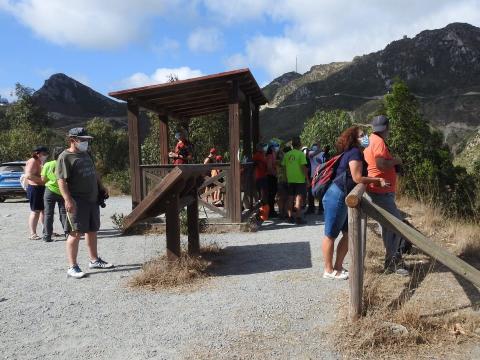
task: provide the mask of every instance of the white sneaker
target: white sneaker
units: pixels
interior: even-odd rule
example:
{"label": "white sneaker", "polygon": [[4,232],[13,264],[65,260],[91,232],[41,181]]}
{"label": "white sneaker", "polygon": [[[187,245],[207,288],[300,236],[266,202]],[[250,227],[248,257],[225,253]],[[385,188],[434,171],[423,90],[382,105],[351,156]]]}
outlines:
{"label": "white sneaker", "polygon": [[334,270],[330,273],[324,270],[323,277],[324,279],[335,280],[347,280],[348,278],[348,272],[339,272],[336,270]]}
{"label": "white sneaker", "polygon": [[91,260],[89,263],[89,268],[92,269],[106,269],[113,268],[114,266],[114,265],[103,260],[99,257],[98,257],[96,261],[92,262]]}
{"label": "white sneaker", "polygon": [[79,279],[85,276],[85,273],[81,271],[81,270],[78,265],[74,265],[67,270],[67,276],[68,276]]}

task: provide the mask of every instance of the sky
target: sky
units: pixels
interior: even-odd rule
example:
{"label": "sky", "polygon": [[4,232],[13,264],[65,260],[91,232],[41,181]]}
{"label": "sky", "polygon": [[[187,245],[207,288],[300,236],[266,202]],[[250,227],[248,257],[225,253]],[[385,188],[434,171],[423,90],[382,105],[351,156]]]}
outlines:
{"label": "sky", "polygon": [[182,79],[247,67],[251,70],[260,86],[264,86],[283,73],[294,70],[298,58],[298,72],[305,73],[313,65],[350,60],[354,57],[383,49],[388,43],[406,36],[412,37],[423,30],[441,28],[453,22],[466,22],[480,27],[480,0],[232,0],[0,0],[0,96],[12,99],[10,95],[17,82],[38,90],[50,75],[60,72],[64,73],[104,94],[116,90],[164,82],[169,74],[175,74]]}

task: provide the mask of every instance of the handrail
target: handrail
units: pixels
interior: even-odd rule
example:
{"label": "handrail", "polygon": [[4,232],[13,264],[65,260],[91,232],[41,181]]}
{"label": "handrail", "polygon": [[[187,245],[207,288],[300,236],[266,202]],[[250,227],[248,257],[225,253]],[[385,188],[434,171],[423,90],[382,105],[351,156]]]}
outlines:
{"label": "handrail", "polygon": [[362,313],[363,286],[365,246],[366,242],[366,216],[369,216],[391,230],[409,241],[426,254],[444,265],[474,285],[480,288],[480,271],[436,244],[418,231],[401,221],[384,209],[373,203],[365,194],[365,184],[358,184],[346,197],[345,201],[348,207],[349,243],[349,250],[351,253],[352,262],[349,273],[350,281],[350,315],[353,321],[358,319]]}

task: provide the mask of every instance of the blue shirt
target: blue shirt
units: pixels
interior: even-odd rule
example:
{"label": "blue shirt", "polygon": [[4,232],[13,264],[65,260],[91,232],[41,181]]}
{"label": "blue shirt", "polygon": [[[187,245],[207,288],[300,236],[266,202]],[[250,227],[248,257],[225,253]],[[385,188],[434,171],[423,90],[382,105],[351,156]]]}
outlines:
{"label": "blue shirt", "polygon": [[363,154],[359,148],[354,147],[345,152],[341,159],[338,167],[336,173],[335,178],[333,182],[343,191],[347,194],[354,188],[356,184],[353,180],[350,171],[349,165],[350,161],[362,161],[363,165],[362,176],[367,176],[367,167],[364,160]]}

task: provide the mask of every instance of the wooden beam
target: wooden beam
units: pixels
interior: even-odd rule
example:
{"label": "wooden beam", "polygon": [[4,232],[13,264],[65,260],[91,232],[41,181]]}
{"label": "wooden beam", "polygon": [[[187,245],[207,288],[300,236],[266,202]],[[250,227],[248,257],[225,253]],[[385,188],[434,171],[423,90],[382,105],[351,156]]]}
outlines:
{"label": "wooden beam", "polygon": [[241,176],[240,169],[239,153],[240,147],[240,130],[239,107],[239,86],[237,81],[233,81],[232,84],[229,103],[229,129],[230,151],[230,170],[228,179],[229,183],[228,192],[228,213],[232,222],[237,223],[241,223],[241,195],[240,180]]}
{"label": "wooden beam", "polygon": [[180,218],[179,211],[180,213],[178,192],[172,192],[167,196],[165,201],[166,229],[166,252],[168,260],[175,260],[179,258],[181,254],[180,243]]}
{"label": "wooden beam", "polygon": [[131,183],[132,205],[132,210],[140,203],[142,194],[141,173],[140,169],[141,157],[141,150],[139,136],[139,110],[138,105],[129,102],[127,105],[128,131],[129,141],[129,153],[130,165]]}
{"label": "wooden beam", "polygon": [[169,130],[168,125],[169,121],[168,116],[162,115],[158,115],[159,119],[159,136],[160,158],[160,164],[169,164],[169,159],[168,155],[169,153]]}
{"label": "wooden beam", "polygon": [[178,113],[183,116],[191,116],[187,114],[189,114],[198,112],[211,111],[222,109],[228,110],[228,105],[229,104],[225,103],[224,104],[210,105],[211,106],[206,105],[202,106],[194,107],[180,111]]}
{"label": "wooden beam", "polygon": [[361,209],[365,211],[367,215],[378,221],[381,225],[386,227],[408,240],[426,254],[433,258],[447,267],[451,270],[470,282],[480,289],[480,271],[446,250],[442,248],[419,232],[374,203],[364,196],[361,202]]}
{"label": "wooden beam", "polygon": [[365,184],[357,184],[352,191],[348,194],[347,195],[345,199],[345,202],[348,207],[355,208],[359,206],[366,188]]}
{"label": "wooden beam", "polygon": [[224,113],[228,111],[228,107],[224,107],[226,108],[220,108],[212,110],[200,111],[196,111],[188,114],[189,117],[192,118],[198,117],[206,115],[220,113]]}
{"label": "wooden beam", "polygon": [[192,99],[190,102],[176,105],[169,105],[169,108],[173,109],[175,112],[180,113],[183,111],[191,109],[203,108],[211,106],[221,106],[219,105],[225,106],[228,102],[228,97],[218,97],[214,98],[200,100]]}
{"label": "wooden beam", "polygon": [[253,149],[256,149],[256,147],[260,140],[259,121],[259,107],[260,106],[256,105],[253,109],[252,118],[252,135]]}
{"label": "wooden beam", "polygon": [[252,158],[252,151],[251,128],[251,115],[250,98],[247,98],[245,102],[242,105],[242,120],[241,118],[242,126],[243,153],[250,161]]}
{"label": "wooden beam", "polygon": [[188,102],[192,99],[202,99],[215,97],[220,96],[228,96],[228,88],[224,83],[223,86],[211,89],[203,89],[190,91],[187,93],[175,93],[171,95],[156,97],[148,97],[147,100],[154,102],[158,101],[159,103],[167,106],[171,104],[182,103]]}
{"label": "wooden beam", "polygon": [[354,321],[359,319],[362,315],[363,295],[363,286],[364,272],[362,246],[362,237],[360,209],[348,207],[348,248],[350,253],[351,259],[349,270],[350,302],[349,312],[350,318]]}
{"label": "wooden beam", "polygon": [[188,254],[195,254],[199,253],[200,249],[199,224],[198,198],[197,188],[196,188],[191,192],[195,200],[187,206],[187,214],[188,236]]}

